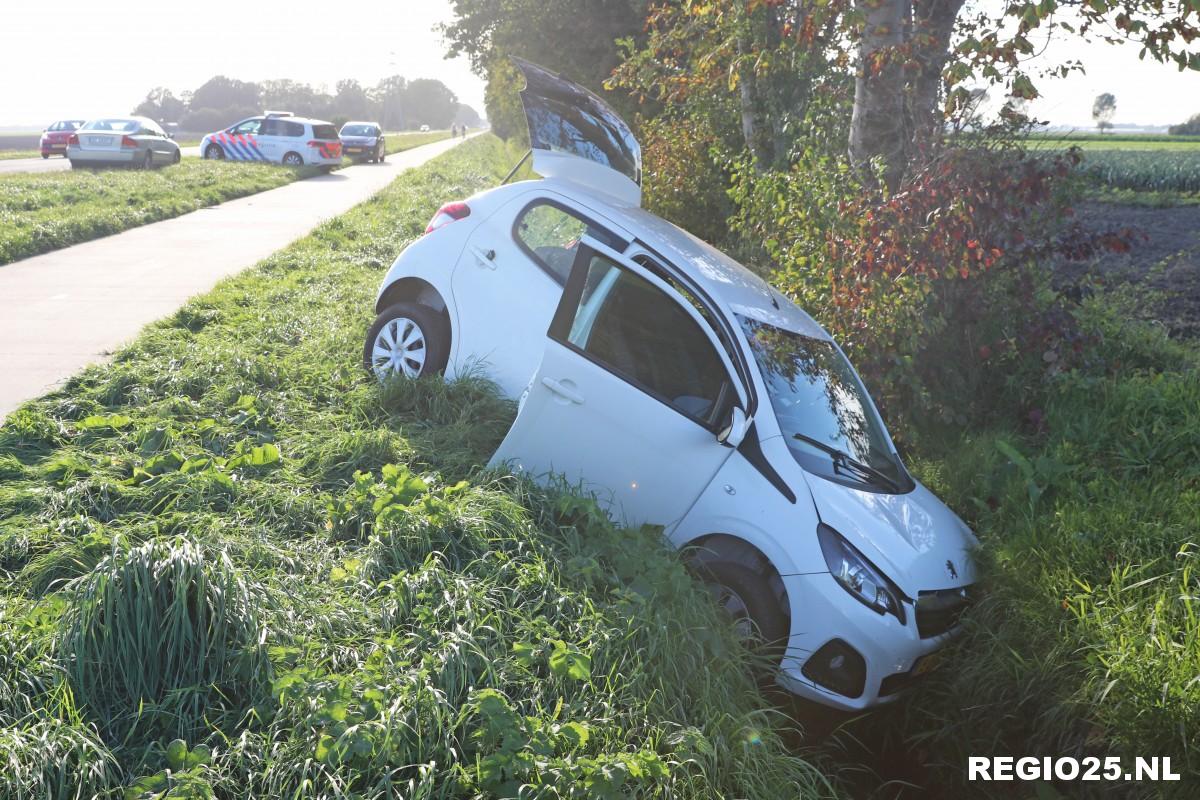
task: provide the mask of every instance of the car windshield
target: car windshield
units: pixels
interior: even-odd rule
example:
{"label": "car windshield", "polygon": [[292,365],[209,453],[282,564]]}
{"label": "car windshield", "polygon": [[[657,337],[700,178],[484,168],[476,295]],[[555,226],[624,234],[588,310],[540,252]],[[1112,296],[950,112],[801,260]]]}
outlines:
{"label": "car windshield", "polygon": [[376,135],[376,130],[374,126],[370,125],[345,125],[341,131],[341,136],[359,136],[368,137]]}
{"label": "car windshield", "polygon": [[[804,470],[837,481],[860,485],[870,484],[872,489],[909,491],[913,486],[897,456],[892,452],[882,424],[859,378],[840,350],[830,341],[809,337],[738,315],[767,388],[773,409],[792,455]],[[848,463],[839,463],[838,451],[868,469],[854,468]],[[881,473],[885,480],[870,477],[870,471]]]}
{"label": "car windshield", "polygon": [[138,120],[121,118],[123,119],[100,119],[87,122],[83,127],[84,130],[105,131],[111,131],[127,133],[137,131],[141,126]]}

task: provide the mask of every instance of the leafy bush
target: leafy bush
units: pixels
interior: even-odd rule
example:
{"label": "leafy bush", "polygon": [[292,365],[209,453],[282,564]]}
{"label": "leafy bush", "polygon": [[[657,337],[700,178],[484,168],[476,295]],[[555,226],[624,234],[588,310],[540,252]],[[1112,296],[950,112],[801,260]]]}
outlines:
{"label": "leafy bush", "polygon": [[734,210],[727,194],[728,176],[717,165],[719,144],[714,134],[707,130],[703,117],[676,121],[660,116],[641,125],[638,134],[643,150],[643,206],[705,240],[721,242],[728,239],[727,221]]}
{"label": "leafy bush", "polygon": [[[736,175],[734,194],[739,210],[734,223],[743,236],[762,245],[774,265],[773,281],[828,328],[846,349],[885,406],[910,418],[961,423],[993,411],[1005,388],[1035,386],[1046,372],[1059,372],[1077,357],[1081,349],[1079,331],[1050,286],[1043,264],[1053,252],[1069,247],[1078,253],[1098,245],[1088,238],[1062,237],[1055,227],[1066,210],[1059,190],[1071,173],[1075,154],[1046,160],[999,148],[946,151],[892,194],[867,185],[842,159],[805,155],[787,172],[761,172],[747,167]],[[1113,234],[1100,243],[1124,247],[1122,238]]]}

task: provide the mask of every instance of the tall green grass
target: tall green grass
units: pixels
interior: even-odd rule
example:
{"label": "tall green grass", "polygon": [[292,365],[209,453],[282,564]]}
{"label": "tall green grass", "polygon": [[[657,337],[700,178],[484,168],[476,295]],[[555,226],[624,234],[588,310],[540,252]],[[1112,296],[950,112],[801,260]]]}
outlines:
{"label": "tall green grass", "polygon": [[[481,378],[374,385],[357,361],[379,278],[440,202],[495,184],[520,155],[483,136],[399,180],[378,196],[152,327],[108,365],[88,369],[61,390],[14,412],[0,429],[0,561],[4,574],[1,629],[29,630],[15,656],[0,662],[0,690],[19,704],[11,718],[0,716],[0,750],[27,797],[87,797],[117,782],[138,796],[361,798],[426,797],[819,797],[834,794],[819,771],[783,743],[791,723],[760,698],[744,652],[715,608],[653,531],[616,530],[593,502],[480,472],[511,422],[514,407]],[[46,784],[47,763],[69,765]]]}
{"label": "tall green grass", "polygon": [[[1089,301],[1081,316],[1098,337],[1091,368],[1063,375],[1009,403],[1011,415],[978,432],[924,437],[916,469],[923,481],[965,515],[981,537],[984,599],[968,618],[966,635],[952,647],[949,659],[914,696],[846,732],[845,745],[860,758],[870,758],[852,744],[854,736],[887,731],[875,748],[898,750],[922,766],[927,787],[940,787],[945,796],[1195,797],[1200,761],[1200,578],[1197,550],[1200,540],[1200,363],[1193,345],[1169,341],[1161,331],[1131,320],[1129,309],[1103,298]],[[1135,756],[1167,756],[1183,779],[1180,783],[1045,783],[1013,796],[1011,785],[965,783],[967,757],[981,755],[1122,756],[1129,771]]]}

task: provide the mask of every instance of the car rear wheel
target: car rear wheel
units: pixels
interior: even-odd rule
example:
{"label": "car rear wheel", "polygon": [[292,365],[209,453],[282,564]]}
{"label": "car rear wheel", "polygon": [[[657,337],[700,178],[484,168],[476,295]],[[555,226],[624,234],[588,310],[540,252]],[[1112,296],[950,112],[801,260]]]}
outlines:
{"label": "car rear wheel", "polygon": [[289,166],[303,166],[303,159],[297,152],[289,152],[282,158],[282,163]]}
{"label": "car rear wheel", "polygon": [[211,144],[204,150],[204,156],[206,159],[217,160],[223,160],[225,156],[223,149],[218,144]]}
{"label": "car rear wheel", "polygon": [[47,159],[49,158],[49,154],[47,153],[43,153],[41,154],[43,159]]}
{"label": "car rear wheel", "polygon": [[141,168],[145,170],[151,169],[153,165],[153,155],[151,150],[147,150],[141,161]]}
{"label": "car rear wheel", "polygon": [[368,372],[381,381],[400,376],[413,379],[441,372],[447,363],[449,351],[449,330],[443,315],[426,306],[410,302],[401,302],[390,306],[380,313],[368,331],[364,346],[363,363]]}
{"label": "car rear wheel", "polygon": [[755,653],[774,657],[783,655],[791,624],[770,588],[770,583],[764,575],[739,563],[716,560],[695,565],[695,571],[719,606],[729,616],[738,637]]}

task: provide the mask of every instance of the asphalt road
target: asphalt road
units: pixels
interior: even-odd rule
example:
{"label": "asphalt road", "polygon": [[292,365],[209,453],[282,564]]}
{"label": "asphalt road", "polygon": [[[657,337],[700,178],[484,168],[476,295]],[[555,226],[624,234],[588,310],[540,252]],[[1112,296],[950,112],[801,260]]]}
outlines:
{"label": "asphalt road", "polygon": [[0,419],[24,402],[50,390],[88,364],[102,360],[136,335],[144,325],[171,313],[191,297],[209,289],[222,278],[245,269],[308,232],[323,220],[336,216],[372,196],[404,171],[451,149],[463,140],[449,139],[390,155],[385,163],[354,166],[115,235],[0,266]]}
{"label": "asphalt road", "polygon": [[[34,158],[0,160],[0,175],[8,173],[35,173],[67,170],[71,167],[69,160],[61,156],[52,156],[46,160],[39,156]],[[199,146],[181,147],[181,154],[185,157],[199,157]]]}

